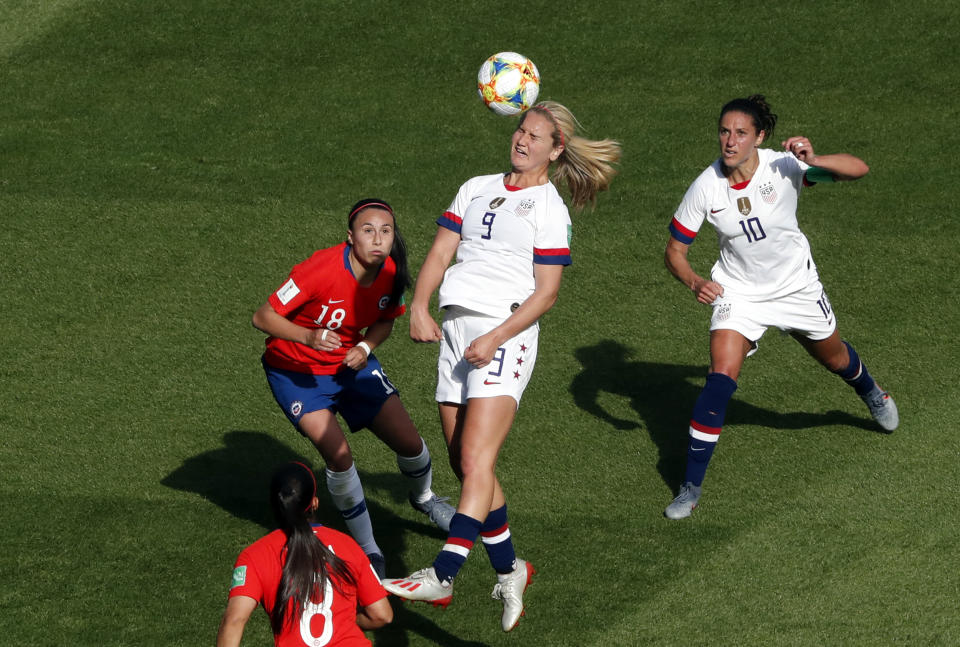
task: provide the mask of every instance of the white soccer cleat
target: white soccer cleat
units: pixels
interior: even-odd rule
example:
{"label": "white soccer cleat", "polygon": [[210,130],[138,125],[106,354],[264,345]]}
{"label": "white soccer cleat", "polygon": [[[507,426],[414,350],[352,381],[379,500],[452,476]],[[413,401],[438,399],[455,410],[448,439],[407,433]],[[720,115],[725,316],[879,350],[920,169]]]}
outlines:
{"label": "white soccer cleat", "polygon": [[498,574],[498,582],[493,589],[492,598],[502,600],[504,608],[501,621],[502,631],[509,632],[518,624],[520,617],[524,615],[523,594],[536,572],[532,564],[517,557],[515,570],[507,574]]}
{"label": "white soccer cleat", "polygon": [[389,579],[382,582],[383,586],[389,593],[407,600],[427,602],[435,606],[446,608],[452,601],[453,586],[452,582],[445,584],[440,582],[437,578],[433,566],[419,570],[405,578]]}
{"label": "white soccer cleat", "polygon": [[692,512],[697,506],[702,490],[701,486],[696,486],[691,482],[686,482],[681,488],[677,496],[665,510],[664,514],[667,518],[674,519],[682,519],[690,516]]}
{"label": "white soccer cleat", "polygon": [[894,431],[899,425],[899,420],[898,411],[895,403],[888,393],[882,390],[879,385],[875,384],[874,389],[866,395],[861,397],[867,406],[873,418],[885,431],[890,432]]}

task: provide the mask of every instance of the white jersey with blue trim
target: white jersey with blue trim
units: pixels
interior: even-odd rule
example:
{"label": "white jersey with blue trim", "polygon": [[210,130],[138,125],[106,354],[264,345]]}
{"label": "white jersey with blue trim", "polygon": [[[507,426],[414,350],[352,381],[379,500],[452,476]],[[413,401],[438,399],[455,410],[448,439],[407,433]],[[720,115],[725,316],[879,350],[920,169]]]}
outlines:
{"label": "white jersey with blue trim", "polygon": [[456,262],[446,270],[439,292],[439,307],[455,305],[484,314],[501,317],[509,316],[512,306],[526,300],[535,290],[534,264],[571,265],[570,248],[571,220],[566,206],[552,183],[521,189],[506,186],[504,173],[473,177],[462,185],[448,210],[437,220],[437,224],[460,234],[461,239],[456,254]]}
{"label": "white jersey with blue trim", "polygon": [[670,229],[672,236],[681,242],[691,245],[704,220],[710,222],[717,232],[720,255],[711,272],[712,279],[723,287],[725,292],[759,300],[774,299],[801,289],[818,278],[808,240],[799,228],[796,214],[799,195],[808,166],[790,153],[759,149],[759,166],[747,185],[739,189],[732,187],[723,173],[720,159],[714,162],[690,186],[674,216]]}

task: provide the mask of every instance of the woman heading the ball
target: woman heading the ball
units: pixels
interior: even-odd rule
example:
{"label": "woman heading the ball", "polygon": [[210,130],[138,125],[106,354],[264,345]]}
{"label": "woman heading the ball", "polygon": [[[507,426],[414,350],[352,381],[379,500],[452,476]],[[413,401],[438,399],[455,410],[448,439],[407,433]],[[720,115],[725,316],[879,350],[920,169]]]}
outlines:
{"label": "woman heading the ball", "polygon": [[311,469],[300,463],[290,463],[277,469],[270,482],[270,503],[278,529],[255,542],[242,551],[235,563],[228,603],[217,636],[217,647],[231,647],[240,645],[245,626],[257,606],[261,604],[269,617],[276,645],[311,647],[320,644],[363,646],[372,645],[362,632],[382,627],[393,620],[393,612],[384,590],[360,546],[347,535],[315,523],[314,514],[318,506],[315,480]]}
{"label": "woman heading the ball", "polygon": [[455,508],[433,493],[431,455],[399,398],[396,387],[390,382],[373,351],[390,336],[396,318],[404,314],[403,293],[410,282],[405,247],[391,206],[381,199],[361,199],[349,212],[347,241],[319,251],[292,269],[288,278],[253,315],[253,326],[269,335],[262,361],[274,398],[294,427],[314,444],[326,463],[326,487],[354,538],[363,548],[382,577],[385,557],[375,540],[363,490],[345,434],[335,417],[338,412],[354,432],[367,427],[397,455],[397,466],[408,479],[411,505],[446,532]]}
{"label": "woman heading the ball", "polygon": [[[531,564],[515,556],[504,494],[494,470],[537,357],[539,319],[556,302],[564,266],[571,263],[569,244],[572,220],[548,172],[555,165],[553,180],[567,183],[575,208],[594,203],[597,193],[608,188],[620,156],[620,144],[610,140],[593,141],[574,135],[578,124],[571,112],[559,103],[544,101],[534,106],[522,115],[511,139],[510,172],[474,177],[461,186],[449,209],[438,219],[437,234],[417,279],[411,307],[410,334],[416,342],[440,342],[436,399],[452,468],[462,483],[460,500],[445,543],[432,565],[405,578],[384,580],[388,591],[400,597],[446,606],[452,599],[453,581],[479,535],[498,578],[492,596],[503,601],[502,629],[509,632],[516,624],[523,610],[522,595],[534,571]],[[430,297],[438,288],[444,323],[439,327],[429,312]]]}
{"label": "woman heading the ball", "polygon": [[[678,495],[664,512],[671,519],[687,518],[698,503],[705,472],[723,426],[726,407],[738,385],[736,381],[745,358],[754,353],[766,328],[773,326],[791,334],[813,358],[851,385],[884,431],[894,431],[899,421],[895,402],[874,381],[852,346],[839,336],[835,316],[817,272],[808,241],[797,225],[797,202],[802,188],[824,183],[857,180],[870,170],[862,160],[849,154],[817,155],[808,137],[792,136],[782,142],[784,153],[759,147],[772,136],[777,118],[761,94],[729,101],[720,112],[718,133],[720,157],[691,184],[673,218],[664,260],[669,271],[693,292],[698,301],[713,307],[710,329],[710,366],[706,383],[695,404],[689,429],[686,475]],[[713,267],[710,280],[697,275],[687,259],[688,251],[705,219],[716,228],[721,256]]]}

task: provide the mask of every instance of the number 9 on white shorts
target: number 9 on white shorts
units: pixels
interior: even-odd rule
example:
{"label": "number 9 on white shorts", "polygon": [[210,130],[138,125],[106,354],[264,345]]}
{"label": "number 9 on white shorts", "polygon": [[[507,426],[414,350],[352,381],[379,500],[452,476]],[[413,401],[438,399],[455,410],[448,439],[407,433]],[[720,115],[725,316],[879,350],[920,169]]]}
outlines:
{"label": "number 9 on white shorts", "polygon": [[502,323],[503,319],[452,306],[445,309],[442,326],[443,338],[440,344],[436,398],[438,402],[465,404],[469,398],[493,397],[507,395],[515,399],[518,405],[532,374],[537,355],[539,327],[536,323],[509,340],[497,349],[491,362],[482,368],[475,368],[464,359],[464,351],[474,339],[488,332]]}

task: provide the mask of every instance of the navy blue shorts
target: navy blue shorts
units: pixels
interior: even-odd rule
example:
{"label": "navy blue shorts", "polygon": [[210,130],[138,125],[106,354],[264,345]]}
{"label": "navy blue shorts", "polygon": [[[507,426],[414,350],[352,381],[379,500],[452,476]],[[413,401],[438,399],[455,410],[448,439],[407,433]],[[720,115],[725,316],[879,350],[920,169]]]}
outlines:
{"label": "navy blue shorts", "polygon": [[369,426],[389,397],[398,392],[395,386],[389,381],[376,357],[370,354],[365,367],[358,372],[345,367],[333,375],[317,375],[284,370],[273,367],[262,360],[267,379],[275,399],[291,423],[300,431],[299,421],[304,414],[314,411],[327,409],[340,414],[354,433]]}

